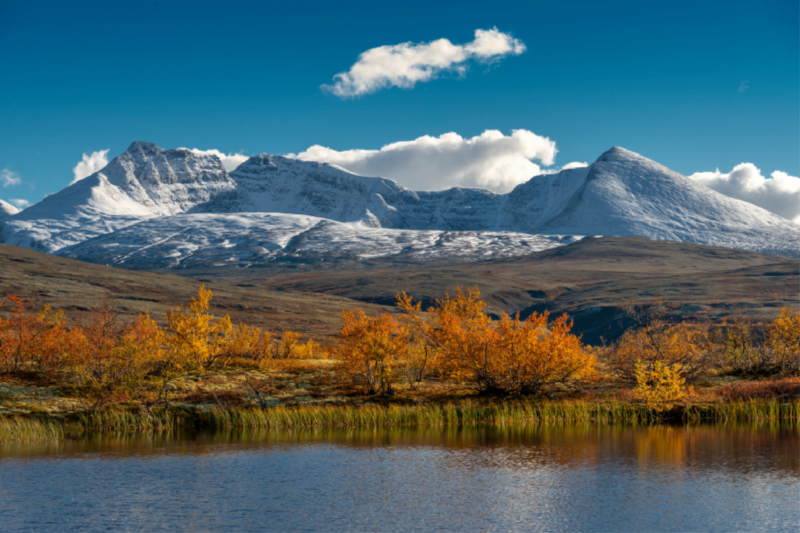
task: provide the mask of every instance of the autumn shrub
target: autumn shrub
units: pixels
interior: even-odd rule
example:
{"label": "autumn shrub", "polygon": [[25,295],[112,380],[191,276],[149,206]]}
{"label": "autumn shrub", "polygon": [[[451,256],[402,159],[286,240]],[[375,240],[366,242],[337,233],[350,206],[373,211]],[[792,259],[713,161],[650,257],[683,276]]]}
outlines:
{"label": "autumn shrub", "polygon": [[368,317],[359,309],[352,311],[343,311],[342,315],[344,323],[340,331],[335,351],[336,358],[340,361],[339,369],[342,374],[363,386],[365,392],[369,394],[393,394],[392,384],[397,381],[400,362],[406,355],[409,339],[408,329],[391,315],[383,313],[375,317]]}
{"label": "autumn shrub", "polygon": [[415,305],[405,293],[398,294],[398,305],[404,313],[403,319],[412,333],[412,339],[402,363],[415,381],[420,382],[429,367],[447,379],[474,384],[481,391],[495,390],[515,394],[538,394],[546,387],[557,383],[570,384],[595,370],[595,358],[570,331],[572,325],[565,315],[548,325],[549,314],[534,314],[524,321],[504,315],[494,323],[484,311],[486,304],[480,298],[480,291],[476,288],[465,291],[458,287],[455,297],[446,296],[429,309],[426,317],[421,313],[420,304]]}
{"label": "autumn shrub", "polygon": [[665,402],[678,401],[684,398],[685,394],[684,386],[686,380],[681,376],[681,363],[666,364],[659,360],[654,360],[651,365],[640,361],[635,366],[636,387],[635,392],[638,399],[643,400],[649,405],[656,406]]}
{"label": "autumn shrub", "polygon": [[800,374],[800,311],[786,307],[783,307],[779,314],[768,326],[768,342],[773,354],[773,363],[786,373]]}
{"label": "autumn shrub", "polygon": [[403,313],[401,320],[406,327],[410,337],[406,353],[400,364],[403,377],[412,389],[416,389],[435,367],[437,350],[435,345],[436,333],[435,327],[427,319],[421,308],[421,302],[414,303],[411,297],[404,292],[398,292],[397,297],[397,306]]}
{"label": "autumn shrub", "polygon": [[800,397],[800,378],[793,377],[775,380],[763,381],[741,381],[722,386],[716,391],[719,396],[726,400],[743,400],[762,399],[785,398],[796,398]]}
{"label": "autumn shrub", "polygon": [[642,365],[645,371],[654,372],[656,363],[663,367],[677,370],[681,378],[688,381],[694,381],[705,376],[710,369],[715,356],[720,351],[715,342],[714,332],[708,324],[683,322],[678,324],[672,324],[667,321],[667,306],[659,299],[646,302],[623,301],[622,310],[633,323],[633,327],[624,333],[615,343],[604,350],[606,363],[611,374],[624,382],[637,383],[637,366]]}
{"label": "autumn shrub", "polygon": [[710,356],[712,351],[709,347],[709,331],[705,326],[685,323],[674,325],[659,323],[645,328],[626,332],[608,352],[608,364],[613,374],[624,381],[633,382],[637,381],[636,368],[638,364],[644,365],[648,370],[653,370],[656,363],[673,368],[679,368],[680,377],[690,381],[703,377],[709,369],[711,361]]}
{"label": "autumn shrub", "polygon": [[766,375],[774,373],[774,367],[768,343],[768,330],[764,325],[755,322],[741,315],[736,315],[730,321],[723,324],[720,329],[721,341],[724,347],[724,356],[722,370],[726,373],[737,375],[746,375],[753,376]]}
{"label": "autumn shrub", "polygon": [[541,392],[544,387],[555,384],[570,384],[593,373],[596,365],[595,359],[592,353],[586,349],[578,337],[570,333],[572,323],[565,314],[548,325],[548,312],[541,314],[534,313],[524,321],[504,314],[496,325],[500,346],[490,363],[490,373],[494,376],[495,386],[504,391],[518,394],[529,393],[535,394]]}
{"label": "autumn shrub", "polygon": [[229,316],[218,319],[208,312],[212,292],[201,285],[197,298],[193,298],[187,308],[179,307],[170,309],[167,314],[169,333],[165,339],[167,350],[167,366],[173,373],[193,370],[204,371],[216,363],[221,363],[225,360],[233,326]]}
{"label": "autumn shrub", "polygon": [[146,314],[141,315],[132,322],[124,324],[119,318],[119,313],[107,302],[103,306],[94,309],[88,319],[83,321],[80,327],[72,328],[72,340],[70,359],[73,368],[82,379],[85,390],[98,402],[104,403],[119,395],[129,398],[139,396],[146,385],[146,379],[158,366],[162,357],[162,332],[156,323]]}
{"label": "autumn shrub", "polygon": [[448,379],[474,384],[482,391],[498,389],[497,375],[493,371],[493,362],[501,346],[501,339],[496,329],[492,328],[492,320],[484,311],[486,304],[480,298],[480,291],[476,288],[469,289],[465,293],[459,286],[455,298],[448,295],[443,299],[437,299],[435,307],[430,308],[429,340],[437,353],[435,364],[438,372]]}
{"label": "autumn shrub", "polygon": [[23,370],[39,371],[52,374],[61,371],[69,355],[69,346],[71,342],[65,322],[63,312],[54,310],[47,304],[41,310],[36,311],[32,302],[8,294],[5,302],[0,301],[0,309],[7,307],[7,313],[0,315],[0,372],[15,372]]}
{"label": "autumn shrub", "polygon": [[300,341],[301,335],[298,333],[290,330],[286,330],[276,339],[272,348],[273,352],[273,357],[276,359],[290,359],[298,356],[298,350],[301,346]]}
{"label": "autumn shrub", "polygon": [[[634,306],[627,303],[626,310],[637,326],[628,331],[612,346],[606,349],[606,361],[612,374],[631,383],[636,381],[635,367],[638,361],[651,367],[656,360],[667,366],[680,365],[680,376],[690,382],[702,378],[712,369],[724,374],[747,376],[768,376],[780,373],[793,374],[800,372],[800,313],[789,308],[782,308],[779,315],[769,324],[760,323],[741,314],[736,315],[720,324],[698,323],[670,324],[664,320],[664,307],[658,312],[641,312],[645,305]],[[662,304],[651,304],[657,307]]]}
{"label": "autumn shrub", "polygon": [[237,363],[259,368],[267,366],[272,359],[273,353],[273,337],[271,333],[260,328],[239,323],[232,331],[225,343],[220,349],[223,355],[219,360],[220,364],[225,365],[233,361]]}

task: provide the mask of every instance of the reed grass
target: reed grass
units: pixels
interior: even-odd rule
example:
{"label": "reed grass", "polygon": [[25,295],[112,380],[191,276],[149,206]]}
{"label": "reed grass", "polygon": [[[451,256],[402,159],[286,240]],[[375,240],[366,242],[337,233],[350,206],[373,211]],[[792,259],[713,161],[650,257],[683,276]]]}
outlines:
{"label": "reed grass", "polygon": [[689,422],[715,421],[724,422],[746,421],[750,422],[761,421],[775,421],[782,420],[800,423],[800,399],[789,401],[750,399],[752,400],[735,400],[722,403],[715,403],[704,405],[686,405],[683,414],[684,421]]}
{"label": "reed grass", "polygon": [[380,406],[376,405],[315,405],[263,408],[250,407],[184,408],[143,410],[117,408],[80,413],[68,419],[33,417],[0,418],[0,441],[24,441],[54,439],[86,432],[134,432],[182,429],[236,430],[253,429],[356,429],[455,426],[508,426],[530,424],[651,424],[663,422],[701,423],[706,422],[778,422],[800,423],[800,399],[789,401],[744,400],[700,405],[680,404],[667,409],[651,409],[645,405],[622,402],[542,401],[524,399],[485,401],[467,399],[459,402]]}
{"label": "reed grass", "polygon": [[73,431],[108,432],[134,432],[158,430],[169,430],[182,424],[177,418],[180,413],[165,409],[154,409],[150,411],[143,409],[130,410],[130,409],[113,408],[109,409],[78,413],[76,417],[68,422],[69,428]]}
{"label": "reed grass", "polygon": [[64,436],[64,421],[54,418],[30,417],[12,416],[14,417],[0,417],[0,442],[27,442],[58,439]]}
{"label": "reed grass", "polygon": [[213,429],[260,429],[385,428],[447,426],[507,425],[536,423],[549,424],[595,423],[600,424],[648,424],[666,421],[680,421],[686,423],[722,421],[738,421],[753,422],[782,420],[800,423],[800,401],[788,402],[744,401],[707,405],[677,405],[668,410],[655,410],[642,405],[619,402],[596,403],[581,401],[561,402],[522,400],[491,402],[465,400],[458,403],[378,406],[374,405],[354,406],[333,406],[329,405],[264,408],[221,408],[199,413],[193,417],[195,426]]}

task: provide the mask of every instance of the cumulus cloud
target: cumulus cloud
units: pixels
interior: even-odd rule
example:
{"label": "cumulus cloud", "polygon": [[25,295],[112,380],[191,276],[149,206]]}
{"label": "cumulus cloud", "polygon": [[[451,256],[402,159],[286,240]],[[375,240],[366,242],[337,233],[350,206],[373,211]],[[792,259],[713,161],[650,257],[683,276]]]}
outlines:
{"label": "cumulus cloud", "polygon": [[555,142],[526,130],[519,129],[507,136],[496,130],[487,130],[480,135],[466,139],[455,133],[446,133],[438,137],[424,136],[411,141],[396,142],[385,146],[378,150],[354,150],[338,151],[318,145],[312,146],[302,153],[288,155],[299,159],[332,163],[358,174],[370,176],[379,176],[393,179],[414,190],[439,190],[455,186],[488,188],[498,192],[505,192],[537,175],[542,173],[540,166],[533,159],[545,166],[552,165],[557,152]]}
{"label": "cumulus cloud", "polygon": [[522,54],[526,49],[525,43],[493,28],[489,30],[476,29],[474,41],[463,45],[457,45],[444,38],[427,43],[406,43],[376,47],[361,53],[356,63],[352,65],[349,71],[336,74],[332,85],[323,85],[322,88],[341,98],[350,98],[375,92],[388,87],[413,88],[417,82],[426,82],[436,78],[443,72],[454,72],[460,75],[465,74],[468,61],[491,62],[496,61],[505,56]]}
{"label": "cumulus cloud", "polygon": [[12,171],[8,168],[4,168],[0,173],[0,182],[4,188],[9,186],[13,186],[21,184],[21,179],[17,173]]}
{"label": "cumulus cloud", "polygon": [[786,172],[778,171],[773,172],[770,178],[765,178],[753,163],[741,163],[733,168],[729,174],[721,173],[718,169],[713,172],[702,172],[691,174],[690,178],[710,188],[728,196],[749,202],[777,214],[794,222],[800,224],[800,178],[788,175]]}
{"label": "cumulus cloud", "polygon": [[226,154],[216,149],[204,150],[194,148],[192,149],[187,149],[195,153],[201,155],[213,155],[217,157],[221,160],[223,166],[228,173],[234,170],[250,157],[240,154]]}
{"label": "cumulus cloud", "polygon": [[29,201],[24,199],[10,199],[7,201],[19,209],[22,210],[30,206],[31,205]]}
{"label": "cumulus cloud", "polygon": [[110,149],[109,149],[92,152],[91,155],[83,154],[82,158],[73,169],[74,180],[70,183],[73,184],[91,175],[105,167],[108,163],[107,155]]}

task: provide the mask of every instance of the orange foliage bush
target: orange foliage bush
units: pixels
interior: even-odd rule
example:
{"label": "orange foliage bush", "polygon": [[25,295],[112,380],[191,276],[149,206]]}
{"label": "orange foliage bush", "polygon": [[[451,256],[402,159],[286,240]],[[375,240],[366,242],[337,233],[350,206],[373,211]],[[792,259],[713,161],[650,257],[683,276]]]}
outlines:
{"label": "orange foliage bush", "polygon": [[48,306],[36,311],[33,303],[10,295],[0,303],[0,372],[36,371],[51,374],[68,372],[76,377],[86,393],[99,403],[154,396],[145,390],[156,386],[159,399],[164,399],[170,382],[190,371],[202,371],[214,365],[223,366],[233,361],[264,368],[274,357],[292,357],[299,353],[311,357],[320,346],[312,341],[300,345],[300,335],[288,330],[279,337],[253,326],[241,325],[234,328],[227,316],[219,319],[208,313],[211,292],[201,287],[198,295],[187,308],[178,307],[167,312],[168,330],[164,331],[145,313],[129,323],[122,323],[118,314],[109,303],[94,309],[89,316],[73,327],[67,327],[63,313],[54,311]]}
{"label": "orange foliage bush", "polygon": [[162,340],[163,334],[156,323],[147,314],[141,315],[132,323],[120,323],[118,314],[108,302],[101,307],[94,309],[89,319],[84,321],[80,327],[72,329],[71,363],[82,378],[87,391],[100,402],[107,401],[116,395],[135,396],[140,393],[145,385],[144,379],[157,368],[162,356]]}
{"label": "orange foliage bush", "polygon": [[480,390],[489,390],[497,388],[497,378],[492,372],[491,363],[495,358],[500,347],[501,338],[497,331],[491,327],[491,318],[483,312],[486,305],[481,299],[478,288],[470,289],[465,293],[459,287],[454,299],[448,295],[443,299],[436,299],[436,306],[429,309],[430,321],[428,328],[430,341],[438,355],[434,361],[437,372],[452,380],[468,382],[477,385]]}
{"label": "orange foliage bush", "polygon": [[407,328],[396,319],[385,313],[375,317],[367,317],[360,309],[342,312],[344,324],[339,334],[339,341],[335,349],[335,353],[340,362],[340,372],[362,385],[366,393],[373,394],[377,393],[392,394],[392,384],[397,380],[397,370],[406,354],[410,338]]}
{"label": "orange foliage bush", "polygon": [[429,309],[426,317],[421,312],[419,303],[415,305],[405,293],[398,294],[398,304],[412,333],[413,341],[406,350],[406,366],[414,369],[416,381],[420,381],[427,367],[447,378],[474,384],[481,390],[499,390],[516,394],[541,392],[545,387],[559,383],[570,384],[593,373],[596,365],[595,357],[570,330],[572,325],[565,315],[548,325],[548,314],[534,314],[524,321],[504,315],[495,324],[484,311],[486,304],[482,301],[477,288],[464,291],[459,288],[455,297],[446,296]]}
{"label": "orange foliage bush", "polygon": [[328,354],[323,347],[312,339],[308,339],[305,343],[297,343],[292,352],[292,357],[296,359],[328,359]]}
{"label": "orange foliage bush", "polygon": [[273,354],[272,348],[273,338],[271,332],[262,330],[257,327],[239,323],[232,331],[229,337],[220,349],[221,355],[218,361],[223,367],[232,361],[258,367],[264,367],[271,361]]}
{"label": "orange foliage bush", "polygon": [[643,328],[626,332],[608,352],[608,364],[613,374],[626,381],[633,383],[637,381],[637,364],[644,365],[642,371],[653,371],[655,363],[678,369],[681,378],[690,380],[702,376],[710,364],[709,332],[707,327],[685,323],[670,325],[659,322]]}
{"label": "orange foliage bush", "polygon": [[299,333],[290,330],[286,330],[281,334],[280,338],[276,338],[273,348],[273,356],[277,359],[288,359],[297,357],[299,348],[301,346],[299,342],[301,337]]}
{"label": "orange foliage bush", "polygon": [[52,310],[48,305],[36,313],[32,302],[25,302],[23,298],[7,295],[7,302],[0,301],[0,308],[9,307],[7,316],[0,315],[0,372],[14,372],[24,370],[41,371],[47,373],[57,372],[63,365],[69,354],[70,341],[62,312]]}
{"label": "orange foliage bush", "polygon": [[548,312],[541,314],[534,313],[524,321],[520,321],[518,316],[513,319],[504,314],[497,325],[496,330],[500,337],[500,348],[491,362],[490,369],[498,388],[513,393],[539,393],[543,387],[557,383],[567,384],[592,374],[596,364],[594,354],[587,350],[578,337],[570,333],[572,323],[565,314],[548,325]]}

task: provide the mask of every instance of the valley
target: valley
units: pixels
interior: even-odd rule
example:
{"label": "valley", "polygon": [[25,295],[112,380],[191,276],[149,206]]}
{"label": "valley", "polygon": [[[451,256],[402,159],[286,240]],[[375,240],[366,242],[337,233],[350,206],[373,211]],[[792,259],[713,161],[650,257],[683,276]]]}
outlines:
{"label": "valley", "polygon": [[339,326],[341,310],[361,307],[370,314],[393,309],[397,292],[404,291],[429,306],[458,287],[478,287],[491,315],[520,313],[522,319],[534,311],[548,310],[552,315],[569,314],[575,322],[574,331],[591,344],[615,340],[629,325],[618,311],[623,301],[661,298],[672,307],[672,320],[709,319],[716,322],[740,314],[759,320],[771,319],[781,306],[797,305],[800,268],[797,260],[724,248],[631,237],[606,237],[589,239],[516,258],[459,263],[442,259],[348,258],[319,263],[271,263],[264,266],[244,268],[234,265],[160,270],[156,272],[122,269],[87,263],[12,246],[0,245],[0,293],[12,293],[63,308],[77,318],[109,297],[129,316],[149,310],[158,319],[168,308],[186,300],[202,282],[215,292],[215,315],[230,314],[233,319],[277,329],[292,329],[321,340],[333,337]]}

